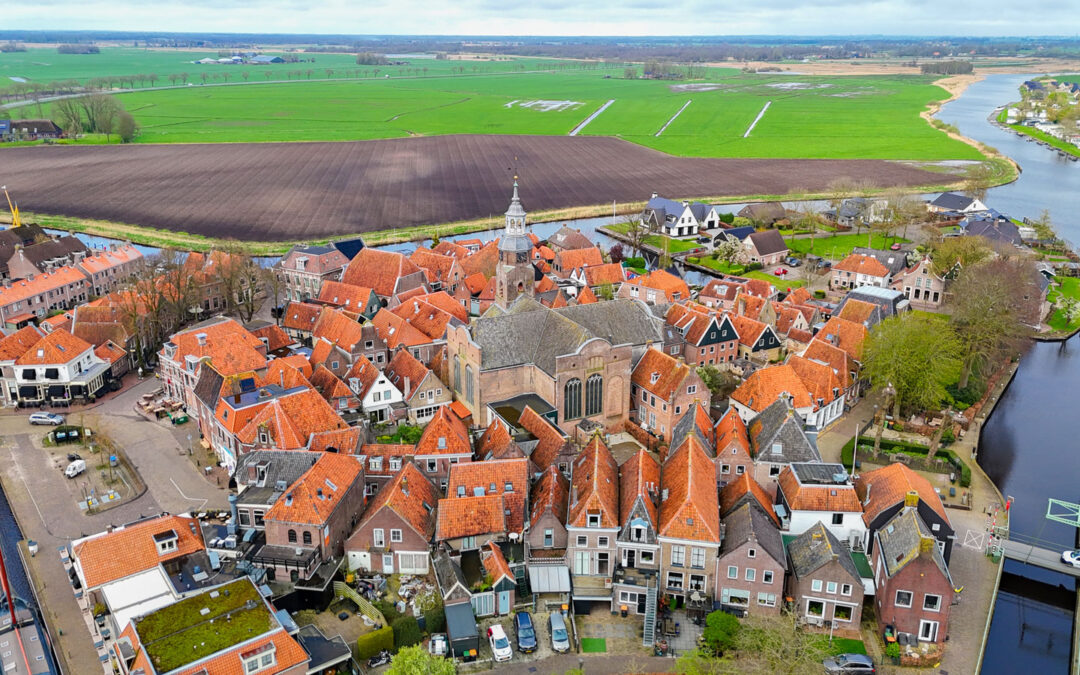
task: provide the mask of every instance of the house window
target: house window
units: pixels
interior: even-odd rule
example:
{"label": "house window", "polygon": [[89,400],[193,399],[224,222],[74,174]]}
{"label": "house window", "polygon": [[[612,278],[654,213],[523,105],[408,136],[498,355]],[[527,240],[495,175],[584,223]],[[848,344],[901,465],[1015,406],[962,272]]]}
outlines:
{"label": "house window", "polygon": [[654,562],[654,555],[653,551],[647,551],[643,550],[639,552],[638,558],[640,563],[651,564]]}
{"label": "house window", "polygon": [[695,394],[697,389],[696,385],[691,385],[687,387],[687,394],[690,395]]}
{"label": "house window", "polygon": [[727,577],[730,579],[738,579],[738,566],[728,566],[727,573]]}
{"label": "house window", "polygon": [[757,601],[759,605],[769,607],[776,607],[776,594],[765,593],[759,592],[757,596]]}
{"label": "house window", "polygon": [[312,545],[312,536],[309,530],[302,533],[303,544],[307,546]]}
{"label": "house window", "polygon": [[778,476],[780,472],[780,467],[774,465],[769,467],[769,476],[772,477]]}
{"label": "house window", "polygon": [[897,590],[894,604],[898,607],[909,608],[911,607],[913,594],[909,591],[901,590]]}
{"label": "house window", "polygon": [[239,522],[239,526],[246,527],[250,525],[250,513],[246,510],[240,510],[238,512]]}
{"label": "house window", "polygon": [[764,584],[769,584],[773,583],[774,573],[770,570],[764,570],[762,580]]}
{"label": "house window", "polygon": [[587,547],[588,543],[588,538],[584,535],[578,535],[577,538],[577,547]]}
{"label": "house window", "polygon": [[722,464],[721,467],[721,473],[724,474],[729,474],[730,472],[730,468],[731,468],[729,464]]}
{"label": "house window", "polygon": [[681,590],[683,587],[683,574],[680,572],[668,572],[668,582],[667,584],[668,588]]}
{"label": "house window", "polygon": [[585,405],[585,416],[599,415],[602,411],[603,401],[603,377],[599,374],[594,374],[586,380]]}
{"label": "house window", "polygon": [[609,572],[609,554],[605,552],[597,553],[597,563],[598,565],[597,574],[602,575],[607,575]]}
{"label": "house window", "polygon": [[747,551],[747,557],[750,558],[755,558],[756,556],[756,549],[750,547]]}
{"label": "house window", "polygon": [[600,536],[602,537],[598,537],[598,547],[605,548],[609,546],[609,538],[605,536]]}
{"label": "house window", "polygon": [[297,543],[297,535],[295,530],[290,529],[287,534],[287,538],[289,543]]}
{"label": "house window", "polygon": [[389,463],[390,470],[395,472],[401,469],[401,458],[395,458],[390,458]]}
{"label": "house window", "polygon": [[833,513],[832,516],[832,525],[843,525],[843,513]]}
{"label": "house window", "polygon": [[852,607],[848,605],[835,604],[834,607],[834,620],[842,622],[851,622],[852,618]]}
{"label": "house window", "polygon": [[585,551],[579,551],[575,553],[574,560],[574,575],[586,575],[591,574],[591,556],[589,552]]}
{"label": "house window", "polygon": [[460,362],[456,358],[454,362],[453,375],[453,382],[455,391],[462,393],[461,380],[461,371]]}
{"label": "house window", "polygon": [[736,475],[742,475],[745,471],[745,467],[742,465],[740,465],[736,467]]}
{"label": "house window", "polygon": [[373,457],[369,459],[369,471],[381,471],[382,463],[382,457]]}
{"label": "house window", "polygon": [[749,605],[750,595],[748,591],[737,589],[733,589],[723,588],[721,594],[721,603],[745,607]]}
{"label": "house window", "polygon": [[684,566],[685,564],[685,546],[681,545],[671,545],[671,565]]}
{"label": "house window", "polygon": [[601,524],[601,514],[588,514],[587,519],[587,526],[590,528],[599,528]]}
{"label": "house window", "polygon": [[843,584],[841,587],[841,594],[845,596],[850,596],[852,591],[852,586],[849,584]]}
{"label": "house window", "polygon": [[824,613],[824,602],[819,600],[808,600],[807,605],[807,616],[823,617]]}
{"label": "house window", "polygon": [[392,543],[398,543],[402,542],[402,529],[390,529],[390,539]]}
{"label": "house window", "polygon": [[705,548],[691,547],[691,567],[698,569],[703,569],[705,561]]}
{"label": "house window", "polygon": [[923,609],[927,611],[937,612],[940,611],[941,601],[941,595],[925,594],[924,596]]}
{"label": "house window", "polygon": [[474,391],[473,372],[471,366],[466,365],[465,372],[465,393],[466,401],[471,404],[474,403]]}
{"label": "house window", "polygon": [[688,590],[703,592],[705,591],[705,583],[706,577],[702,575],[696,575],[692,574],[689,578]]}
{"label": "house window", "polygon": [[939,623],[936,621],[920,620],[919,639],[921,641],[935,642],[937,635]]}
{"label": "house window", "polygon": [[756,569],[752,568],[745,568],[745,580],[749,582],[755,581],[756,577]]}
{"label": "house window", "polygon": [[257,527],[264,527],[265,523],[264,521],[265,511],[261,510],[253,510],[254,526]]}
{"label": "house window", "polygon": [[381,528],[377,528],[373,530],[373,545],[377,548],[381,548],[385,546],[384,530]]}
{"label": "house window", "polygon": [[428,459],[426,462],[426,471],[429,473],[434,473],[437,469],[437,460],[432,459]]}
{"label": "house window", "polygon": [[475,536],[470,536],[462,538],[462,550],[473,550],[478,548]]}
{"label": "house window", "polygon": [[821,592],[823,585],[821,580],[815,579],[812,582],[811,587],[813,592]]}
{"label": "house window", "polygon": [[581,416],[581,379],[574,378],[567,382],[564,388],[564,419],[575,419]]}
{"label": "house window", "polygon": [[826,587],[826,592],[830,594],[835,595],[837,590],[837,586],[838,586],[837,582],[829,581]]}
{"label": "house window", "polygon": [[543,533],[543,546],[547,548],[553,547],[554,538],[553,535],[553,528],[546,528]]}

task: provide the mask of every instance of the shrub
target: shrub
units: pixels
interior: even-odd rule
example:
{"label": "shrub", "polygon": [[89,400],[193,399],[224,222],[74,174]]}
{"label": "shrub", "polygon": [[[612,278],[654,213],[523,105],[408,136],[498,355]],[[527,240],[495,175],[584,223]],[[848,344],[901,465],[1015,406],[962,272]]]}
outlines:
{"label": "shrub", "polygon": [[[950,449],[939,449],[936,456],[946,460],[960,476],[959,485],[964,488],[970,487],[971,481],[971,469],[966,462]],[[895,453],[900,452],[917,457],[926,457],[930,448],[926,446],[886,439],[882,439],[880,445],[881,451],[887,453]],[[843,446],[841,454],[841,463],[850,467],[853,459],[854,438]],[[860,436],[859,441],[859,454],[863,456],[872,451],[874,440],[871,436]]]}
{"label": "shrub", "polygon": [[826,297],[826,293],[823,289],[819,289],[814,291],[814,297],[818,299],[823,299]]}
{"label": "shrub", "polygon": [[646,268],[646,263],[643,257],[628,257],[623,260],[623,264],[627,267],[642,268]]}
{"label": "shrub", "polygon": [[967,387],[962,388],[958,388],[956,384],[948,385],[946,390],[954,402],[965,404],[969,407],[981,399],[985,392],[985,384],[972,378]]}
{"label": "shrub", "polygon": [[893,659],[898,659],[900,656],[900,647],[898,643],[894,642],[887,645],[885,651],[886,656]]}
{"label": "shrub", "polygon": [[732,213],[722,213],[718,215],[720,222],[728,224],[732,224],[734,221],[736,216]]}
{"label": "shrub", "polygon": [[445,628],[445,608],[441,605],[429,610],[424,613],[427,631],[430,633],[436,633],[443,632]]}
{"label": "shrub", "polygon": [[703,639],[717,656],[734,647],[736,636],[741,626],[738,620],[734,615],[719,610],[710,613],[706,619],[706,626],[703,632]]}
{"label": "shrub", "polygon": [[401,616],[392,623],[393,640],[394,646],[397,649],[417,644],[422,641],[422,634],[415,617],[409,616]]}
{"label": "shrub", "polygon": [[763,264],[758,262],[752,262],[747,268],[748,271],[755,271],[763,269]]}
{"label": "shrub", "polygon": [[374,605],[384,617],[388,624],[393,623],[397,618],[401,616],[393,602],[384,600],[380,600],[373,603]]}
{"label": "shrub", "polygon": [[692,256],[688,256],[687,258],[687,262],[691,264],[696,264],[700,263],[700,258]]}
{"label": "shrub", "polygon": [[942,433],[940,440],[941,444],[949,444],[953,443],[956,439],[955,434],[951,428],[946,428]]}
{"label": "shrub", "polygon": [[359,636],[357,640],[357,659],[362,660],[368,659],[384,650],[392,650],[394,647],[394,630],[389,626],[385,626],[378,630]]}

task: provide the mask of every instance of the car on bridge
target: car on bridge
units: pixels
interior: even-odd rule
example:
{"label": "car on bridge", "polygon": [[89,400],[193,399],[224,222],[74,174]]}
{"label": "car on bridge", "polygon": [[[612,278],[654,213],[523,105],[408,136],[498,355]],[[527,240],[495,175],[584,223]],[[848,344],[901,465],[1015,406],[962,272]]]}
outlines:
{"label": "car on bridge", "polygon": [[1074,568],[1080,568],[1080,550],[1067,550],[1062,553],[1061,558],[1063,563]]}

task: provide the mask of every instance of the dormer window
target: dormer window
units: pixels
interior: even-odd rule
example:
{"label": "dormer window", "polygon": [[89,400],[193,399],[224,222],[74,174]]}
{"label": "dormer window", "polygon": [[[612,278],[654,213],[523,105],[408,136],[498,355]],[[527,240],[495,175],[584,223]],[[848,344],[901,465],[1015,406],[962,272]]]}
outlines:
{"label": "dormer window", "polygon": [[660,375],[658,372],[652,372],[650,378],[650,382],[651,384],[655,384],[658,380]]}
{"label": "dormer window", "polygon": [[374,471],[381,471],[382,467],[382,457],[373,457],[369,459],[369,470]]}
{"label": "dormer window", "polygon": [[599,528],[601,525],[601,515],[598,513],[589,513],[587,516],[587,527],[592,528]]}
{"label": "dormer window", "polygon": [[164,555],[176,551],[178,543],[178,536],[175,530],[171,530],[153,535],[153,537],[159,555]]}
{"label": "dormer window", "polygon": [[401,458],[390,458],[389,462],[390,470],[393,471],[397,471],[401,469]]}
{"label": "dormer window", "polygon": [[240,657],[242,661],[245,675],[259,672],[265,669],[273,667],[276,663],[276,646],[274,642],[269,642],[264,645],[256,649],[241,653]]}
{"label": "dormer window", "polygon": [[645,528],[641,526],[634,526],[631,530],[631,540],[637,542],[641,542],[645,541]]}

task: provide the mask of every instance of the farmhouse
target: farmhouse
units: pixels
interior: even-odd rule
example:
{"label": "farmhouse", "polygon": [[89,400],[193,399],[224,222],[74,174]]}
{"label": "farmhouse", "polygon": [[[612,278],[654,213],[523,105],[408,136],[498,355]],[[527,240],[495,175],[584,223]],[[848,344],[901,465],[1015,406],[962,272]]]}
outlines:
{"label": "farmhouse", "polygon": [[964,214],[987,211],[988,207],[979,199],[953,193],[947,192],[940,195],[929,203],[927,208],[932,213],[943,213],[954,212]]}
{"label": "farmhouse", "polygon": [[762,203],[749,204],[738,212],[738,216],[747,219],[760,226],[772,226],[778,221],[787,218],[787,213],[785,207],[780,202],[768,202]]}

